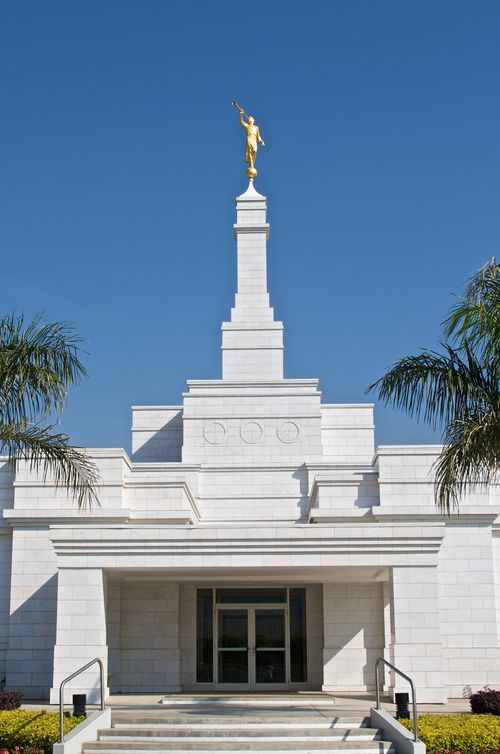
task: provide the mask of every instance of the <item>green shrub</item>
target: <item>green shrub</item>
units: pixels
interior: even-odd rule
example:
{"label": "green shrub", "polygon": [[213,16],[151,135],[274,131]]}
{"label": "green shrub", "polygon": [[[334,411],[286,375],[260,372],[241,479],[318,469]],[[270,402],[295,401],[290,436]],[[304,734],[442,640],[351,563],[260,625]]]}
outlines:
{"label": "green shrub", "polygon": [[[458,752],[462,754],[496,754],[500,749],[500,717],[493,715],[475,715],[471,714],[453,715],[428,715],[418,717],[419,737],[426,745],[428,754],[449,750],[451,754]],[[413,725],[411,720],[399,720],[405,727],[412,731]]]}
{"label": "green shrub", "polygon": [[500,715],[500,691],[491,689],[484,690],[473,693],[470,697],[470,703],[472,712],[478,714],[491,714]]}
{"label": "green shrub", "polygon": [[21,706],[23,695],[19,692],[0,691],[0,710],[13,710],[18,708]]}
{"label": "green shrub", "polygon": [[[0,711],[0,749],[14,750],[16,746],[34,750],[42,754],[51,754],[53,744],[59,740],[59,713],[48,713],[44,711],[15,710],[13,711]],[[75,718],[65,717],[64,722],[65,733],[69,732],[85,718]]]}

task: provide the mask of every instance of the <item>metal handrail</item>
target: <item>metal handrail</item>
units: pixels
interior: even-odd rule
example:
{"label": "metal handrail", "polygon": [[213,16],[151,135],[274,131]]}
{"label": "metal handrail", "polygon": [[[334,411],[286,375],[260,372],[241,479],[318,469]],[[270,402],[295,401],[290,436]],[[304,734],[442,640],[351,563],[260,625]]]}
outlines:
{"label": "metal handrail", "polygon": [[105,710],[104,693],[104,666],[102,660],[99,658],[95,658],[84,666],[62,681],[59,688],[59,705],[60,727],[60,743],[64,743],[64,688],[66,684],[74,678],[82,673],[95,664],[99,664],[100,670],[100,692],[101,698],[100,709]]}
{"label": "metal handrail", "polygon": [[418,742],[418,731],[417,712],[415,687],[411,678],[385,659],[382,657],[378,657],[375,663],[376,700],[376,708],[381,710],[380,697],[379,666],[382,662],[396,673],[409,682],[412,694],[413,727],[414,739],[413,737],[414,742]]}

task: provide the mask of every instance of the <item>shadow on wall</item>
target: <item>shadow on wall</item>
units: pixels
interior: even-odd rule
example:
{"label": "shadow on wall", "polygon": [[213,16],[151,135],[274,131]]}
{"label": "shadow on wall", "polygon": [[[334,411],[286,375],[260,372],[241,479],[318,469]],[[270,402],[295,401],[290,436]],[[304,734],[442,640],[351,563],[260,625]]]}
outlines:
{"label": "shadow on wall", "polygon": [[299,487],[300,497],[296,506],[299,508],[299,516],[298,521],[305,520],[307,514],[309,502],[309,489],[308,470],[305,464],[302,464],[292,475],[293,479],[299,480]]}
{"label": "shadow on wall", "polygon": [[132,454],[132,461],[167,462],[180,462],[182,458],[183,432],[183,418],[182,411],[178,411],[171,419],[159,428],[141,429],[133,429],[135,451]]}
{"label": "shadow on wall", "polygon": [[[340,688],[347,686],[352,687],[353,691],[361,690],[371,691],[375,691],[375,677],[374,673],[375,661],[383,653],[380,647],[371,647],[364,644],[358,652],[358,656],[349,659],[345,665],[343,648],[327,648],[325,651],[326,657],[326,661],[338,659],[345,670],[337,668],[336,672],[339,680],[334,684]],[[381,671],[381,684],[385,685],[384,675]],[[347,681],[347,676],[351,679],[349,683]]]}
{"label": "shadow on wall", "polygon": [[112,693],[156,693],[179,691],[180,675],[178,596],[178,583],[144,582],[134,583],[108,583],[106,615],[109,656],[109,681]]}
{"label": "shadow on wall", "polygon": [[21,691],[26,699],[47,699],[52,685],[52,676],[56,635],[57,601],[57,573],[40,587],[17,608],[10,616],[10,630],[6,664],[6,689]]}
{"label": "shadow on wall", "polygon": [[341,688],[349,687],[353,690],[373,690],[375,686],[375,661],[384,652],[383,588],[381,583],[369,584],[325,585],[324,589],[329,591],[325,603],[325,685]]}

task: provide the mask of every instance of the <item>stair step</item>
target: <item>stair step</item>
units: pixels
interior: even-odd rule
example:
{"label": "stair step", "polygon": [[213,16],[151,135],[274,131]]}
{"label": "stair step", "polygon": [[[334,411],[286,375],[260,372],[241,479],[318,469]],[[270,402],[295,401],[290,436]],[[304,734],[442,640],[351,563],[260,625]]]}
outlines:
{"label": "stair step", "polygon": [[254,754],[288,753],[293,754],[362,754],[397,754],[392,743],[381,740],[381,731],[371,727],[369,718],[362,715],[335,716],[330,708],[321,709],[320,699],[311,699],[302,707],[288,705],[289,699],[274,699],[263,709],[257,709],[257,705],[264,700],[254,699],[254,706],[242,707],[238,698],[230,709],[225,709],[223,703],[215,705],[207,698],[202,709],[196,709],[195,701],[184,710],[179,707],[144,710],[113,710],[112,728],[99,731],[99,740],[85,744],[82,749],[83,754],[204,754],[243,752]]}
{"label": "stair step", "polygon": [[113,728],[134,727],[145,729],[155,728],[175,725],[189,727],[198,726],[202,727],[209,726],[214,726],[237,728],[250,726],[255,727],[267,726],[271,728],[285,726],[296,728],[302,726],[309,726],[344,728],[364,728],[369,726],[369,718],[331,717],[325,718],[324,722],[318,722],[318,715],[310,716],[291,714],[287,716],[281,714],[275,717],[268,715],[264,717],[258,717],[254,715],[247,717],[215,714],[211,716],[185,716],[155,715],[149,716],[124,713],[113,713]]}
{"label": "stair step", "polygon": [[162,698],[161,704],[167,706],[189,706],[208,705],[227,706],[277,706],[284,704],[291,708],[296,706],[300,707],[309,706],[331,706],[335,704],[335,698],[326,694],[298,696],[294,694],[289,695],[257,696],[259,695],[219,696],[215,695],[206,697],[204,696],[166,696]]}
{"label": "stair step", "polygon": [[99,740],[117,739],[138,740],[158,740],[174,738],[190,738],[195,739],[200,737],[230,739],[259,738],[322,737],[344,740],[376,740],[380,738],[380,732],[376,729],[358,729],[322,727],[309,728],[285,727],[279,728],[271,726],[265,727],[221,727],[201,726],[197,728],[193,726],[177,727],[168,727],[152,729],[124,728],[116,728],[99,732]]}
{"label": "stair step", "polygon": [[121,751],[135,752],[169,752],[173,754],[188,751],[195,751],[199,754],[217,751],[251,751],[255,754],[263,752],[277,751],[312,752],[324,750],[341,752],[352,751],[358,754],[396,754],[392,744],[384,741],[353,742],[345,741],[332,741],[326,737],[321,739],[284,738],[283,740],[269,739],[250,739],[246,738],[229,740],[211,739],[213,740],[200,739],[196,741],[150,741],[138,740],[113,741],[107,740],[84,744],[82,751],[86,753],[95,752],[99,754],[110,754]]}
{"label": "stair step", "polygon": [[229,692],[215,691],[212,693],[165,693],[161,700],[174,700],[188,702],[218,699],[241,700],[285,700],[289,701],[298,700],[316,700],[321,699],[332,700],[335,698],[331,693],[319,691],[299,692],[272,692],[268,693],[258,692]]}
{"label": "stair step", "polygon": [[322,722],[287,722],[261,723],[247,722],[239,724],[226,723],[226,724],[213,723],[212,721],[203,724],[175,723],[170,723],[166,721],[161,724],[155,725],[150,725],[146,723],[136,724],[119,723],[114,725],[112,729],[117,731],[126,730],[141,732],[149,730],[153,731],[172,730],[176,731],[189,730],[201,730],[225,731],[242,730],[248,731],[255,730],[280,730],[287,731],[316,730],[334,730],[342,732],[349,731],[376,732],[376,729],[358,725],[337,725],[328,721]]}

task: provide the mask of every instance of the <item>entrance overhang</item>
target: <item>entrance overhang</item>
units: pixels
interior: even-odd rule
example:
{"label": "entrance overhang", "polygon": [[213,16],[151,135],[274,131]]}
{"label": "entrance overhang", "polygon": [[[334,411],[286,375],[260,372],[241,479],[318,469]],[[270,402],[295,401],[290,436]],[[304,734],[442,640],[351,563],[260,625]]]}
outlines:
{"label": "entrance overhang", "polygon": [[337,567],[286,567],[248,568],[240,567],[228,569],[224,568],[145,568],[135,569],[115,567],[105,569],[109,581],[153,581],[164,582],[169,580],[182,583],[202,584],[224,586],[234,584],[251,587],[256,583],[269,584],[307,584],[324,583],[355,584],[377,582],[381,583],[389,581],[389,568],[349,566],[339,566]]}
{"label": "entrance overhang", "polygon": [[394,566],[421,566],[436,565],[438,552],[444,535],[444,524],[387,526],[377,523],[365,523],[354,525],[332,525],[248,526],[237,525],[184,527],[172,526],[137,527],[125,525],[76,528],[54,526],[49,529],[59,568],[146,569],[232,569],[294,569],[344,567],[361,567],[382,568]]}

